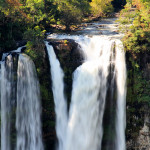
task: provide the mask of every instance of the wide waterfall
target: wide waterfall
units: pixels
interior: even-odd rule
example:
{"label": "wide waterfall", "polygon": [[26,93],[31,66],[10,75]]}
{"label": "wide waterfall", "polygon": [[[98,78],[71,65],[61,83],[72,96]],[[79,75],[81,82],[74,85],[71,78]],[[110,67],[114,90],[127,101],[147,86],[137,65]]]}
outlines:
{"label": "wide waterfall", "polygon": [[[63,73],[58,60],[55,55],[53,47],[47,43],[46,44],[49,55],[51,69],[53,88],[54,99],[55,103],[56,118],[56,128],[58,140],[58,150],[101,150],[102,146],[103,137],[104,119],[105,105],[108,98],[115,101],[115,116],[113,119],[115,123],[114,134],[114,146],[113,150],[125,150],[125,109],[126,87],[126,69],[124,52],[122,42],[118,39],[114,39],[103,36],[94,36],[90,37],[86,36],[79,36],[57,35],[51,35],[52,38],[63,39],[74,39],[81,47],[82,52],[84,56],[84,60],[83,64],[76,69],[73,74],[73,85],[70,108],[68,115],[66,111],[67,103],[63,91]],[[111,94],[108,92],[111,91]]]}
{"label": "wide waterfall", "polygon": [[[19,59],[10,54],[10,55],[6,54],[8,55],[4,55],[3,60],[1,63],[1,93],[0,91],[1,99],[1,150],[43,150],[42,136],[41,127],[41,117],[40,119],[41,114],[40,93],[39,84],[36,73],[34,65],[32,61],[28,56],[19,53]],[[13,137],[13,142],[12,140]]]}

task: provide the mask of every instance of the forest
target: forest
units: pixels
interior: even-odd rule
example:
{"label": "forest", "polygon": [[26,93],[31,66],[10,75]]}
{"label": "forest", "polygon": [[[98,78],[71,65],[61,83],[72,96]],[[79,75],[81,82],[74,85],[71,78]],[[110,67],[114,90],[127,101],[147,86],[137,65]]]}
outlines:
{"label": "forest", "polygon": [[[106,0],[105,2],[101,1],[93,0],[94,1],[89,0],[85,0],[81,2],[78,0],[62,0],[64,1],[56,0],[1,0],[0,5],[0,50],[1,52],[5,50],[6,51],[12,49],[10,48],[15,48],[16,41],[26,40],[26,39],[30,40],[30,38],[34,39],[43,39],[46,32],[55,32],[52,30],[56,28],[60,25],[64,26],[64,28],[60,28],[67,31],[72,30],[71,26],[74,27],[82,22],[87,22],[93,19],[93,18],[106,17],[115,11],[119,11],[124,6],[126,2],[121,0]],[[139,53],[142,47],[142,51],[149,49],[149,35],[150,17],[149,10],[150,4],[149,0],[128,0],[124,10],[122,10],[120,14],[124,17],[120,22],[122,24],[129,24],[133,23],[130,31],[128,28],[124,31],[126,35],[124,38],[125,43],[124,43],[127,50],[130,50],[134,48],[134,52]],[[136,7],[136,11],[131,11],[131,7]],[[133,42],[129,42],[132,40]]]}
{"label": "forest", "polygon": [[125,3],[125,1],[117,0],[111,1],[113,0],[106,0],[104,3],[102,0],[96,1],[98,0],[82,0],[82,2],[79,0],[1,0],[0,3],[0,51],[6,51],[15,48],[16,41],[26,40],[30,40],[32,37],[32,41],[38,39],[43,39],[46,32],[55,32],[52,30],[58,27],[56,26],[63,26],[66,31],[70,30],[71,26],[74,27],[78,24],[82,22],[89,21],[93,18],[103,17],[114,12],[114,10],[119,10]]}

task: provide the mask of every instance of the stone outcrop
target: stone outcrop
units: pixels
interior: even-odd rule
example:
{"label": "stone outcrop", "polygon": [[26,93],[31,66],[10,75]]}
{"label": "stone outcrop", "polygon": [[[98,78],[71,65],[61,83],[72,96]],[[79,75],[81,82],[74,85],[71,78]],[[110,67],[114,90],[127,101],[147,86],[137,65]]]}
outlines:
{"label": "stone outcrop", "polygon": [[130,150],[150,150],[150,119],[149,115],[145,115],[144,125],[139,132],[139,133],[138,137],[134,140],[131,140],[127,142],[127,149]]}
{"label": "stone outcrop", "polygon": [[68,39],[66,39],[62,40],[58,40],[50,41],[49,44],[53,46],[54,49],[58,59],[59,59],[61,65],[64,70],[64,72],[66,68],[70,69],[71,73],[73,73],[73,72],[77,67],[81,65],[83,61],[83,57],[81,53],[81,52],[80,48],[81,49],[80,45],[75,42],[74,40]]}
{"label": "stone outcrop", "polygon": [[83,62],[83,57],[82,53],[80,49],[81,49],[80,45],[75,42],[74,40],[69,39],[65,39],[63,40],[52,40],[48,43],[51,45],[52,45],[55,51],[57,57],[63,70],[65,75],[64,77],[65,89],[65,93],[68,99],[68,108],[71,99],[72,83],[73,72],[74,72],[76,68],[80,66]]}

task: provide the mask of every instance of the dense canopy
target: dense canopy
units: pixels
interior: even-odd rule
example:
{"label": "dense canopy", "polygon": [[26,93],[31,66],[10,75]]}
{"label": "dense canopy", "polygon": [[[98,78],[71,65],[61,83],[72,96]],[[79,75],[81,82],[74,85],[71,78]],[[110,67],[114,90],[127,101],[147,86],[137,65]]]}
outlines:
{"label": "dense canopy", "polygon": [[[66,26],[66,30],[70,30],[70,25],[75,25],[81,22],[86,18],[90,16],[97,17],[102,17],[107,15],[108,14],[113,12],[112,0],[106,0],[105,2],[97,0],[82,0],[82,2],[79,0],[1,0],[0,3],[0,39],[1,37],[0,47],[1,51],[6,50],[12,49],[14,46],[16,41],[29,38],[32,37],[31,34],[27,37],[27,34],[29,30],[33,30],[34,33],[36,26],[41,29],[38,31],[51,30],[54,24],[55,25],[64,25]],[[121,3],[115,0],[114,0],[115,4]]]}

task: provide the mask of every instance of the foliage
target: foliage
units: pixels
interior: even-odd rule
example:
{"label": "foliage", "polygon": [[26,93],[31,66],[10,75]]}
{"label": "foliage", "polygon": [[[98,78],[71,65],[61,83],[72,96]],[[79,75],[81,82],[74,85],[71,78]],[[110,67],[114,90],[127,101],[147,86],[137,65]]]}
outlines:
{"label": "foliage", "polygon": [[55,0],[55,4],[56,3],[58,7],[57,6],[60,16],[60,22],[66,26],[66,30],[69,30],[69,27],[74,24],[80,23],[84,15],[86,15],[89,11],[89,4],[87,0],[83,0],[82,3],[80,1],[76,0]]}
{"label": "foliage", "polygon": [[[120,20],[119,20],[121,24],[126,24],[126,26],[124,26],[125,35],[123,39],[126,51],[130,51],[133,53],[138,53],[150,50],[150,10],[150,2],[148,2],[141,0],[134,0],[131,4],[128,3],[123,11],[122,11],[121,15]],[[136,8],[135,11],[132,7],[133,5],[137,7]],[[130,27],[129,25],[130,23]]]}
{"label": "foliage", "polygon": [[69,30],[70,25],[81,22],[82,17],[82,13],[80,9],[76,8],[76,6],[69,4],[71,3],[66,4],[68,3],[61,3],[58,10],[59,10],[60,14],[61,23],[65,25],[66,26],[66,30]]}
{"label": "foliage", "polygon": [[[127,140],[132,139],[136,139],[138,135],[139,131],[144,124],[144,116],[147,112],[150,105],[150,93],[149,95],[150,87],[150,79],[146,79],[144,76],[144,72],[143,68],[139,67],[142,65],[139,65],[140,63],[132,57],[132,54],[128,54],[131,56],[129,56],[127,64],[131,67],[128,69],[127,92],[127,131]],[[129,53],[128,51],[127,53]]]}
{"label": "foliage", "polygon": [[150,52],[150,1],[148,0],[128,0],[126,5],[124,9],[121,11],[119,20],[120,24],[120,28],[121,30],[124,34],[123,41],[127,56],[128,73],[128,77],[127,86],[128,87],[127,92],[127,131],[126,129],[127,135],[127,140],[132,140],[137,139],[138,134],[141,127],[143,127],[144,119],[144,115],[148,113],[148,109],[150,105],[150,93],[149,95],[150,88],[149,84],[150,82],[149,73],[148,75],[149,70],[147,64],[149,64],[149,60],[148,60]]}
{"label": "foliage", "polygon": [[[136,11],[131,11],[131,4],[129,3],[127,3],[124,8],[124,10],[123,8],[120,12],[120,16],[118,20],[117,21],[121,23],[119,24],[125,25],[132,24],[133,20],[133,18],[135,18],[137,14],[136,15]],[[127,30],[126,30],[123,32],[127,32]]]}
{"label": "foliage", "polygon": [[36,45],[41,44],[39,43],[43,42],[45,35],[46,30],[42,30],[39,26],[35,26],[33,29],[29,28],[24,32],[24,39],[29,40],[27,41],[31,41]]}
{"label": "foliage", "polygon": [[40,68],[41,68],[42,61],[39,61],[44,54],[43,55],[45,44],[44,46],[44,42],[43,39],[44,41],[45,30],[43,30],[38,26],[36,26],[32,29],[30,29],[30,28],[24,32],[24,39],[28,40],[27,44],[26,45],[26,51],[25,49],[26,54],[30,56],[34,62],[38,64],[37,68],[37,72],[41,73],[40,72]]}
{"label": "foliage", "polygon": [[103,2],[102,0],[98,1],[99,0],[82,0],[82,2],[79,0],[1,0],[0,3],[0,51],[9,50],[13,48],[14,50],[16,47],[16,43],[14,42],[22,40],[25,34],[29,33],[31,29],[34,29],[34,27],[38,26],[43,30],[45,29],[50,31],[53,24],[61,24],[66,26],[66,30],[70,30],[70,26],[82,22],[83,18],[92,15],[91,13],[96,16],[99,17],[103,16],[113,11],[113,8],[111,4],[112,1],[116,3],[120,3],[119,1],[115,0],[107,0]]}
{"label": "foliage", "polygon": [[106,14],[113,12],[113,8],[112,3],[111,5],[112,0],[104,0],[106,1],[100,0],[92,0],[92,2],[90,3],[92,11],[94,15],[94,16],[101,17],[99,16],[104,16]]}
{"label": "foliage", "polygon": [[12,48],[13,49],[17,48],[15,46],[15,41],[16,41],[22,38],[22,33],[24,30],[24,25],[23,27],[22,22],[16,21],[12,21],[12,19],[7,17],[6,17],[4,13],[0,11],[0,45],[1,51],[7,50]]}

